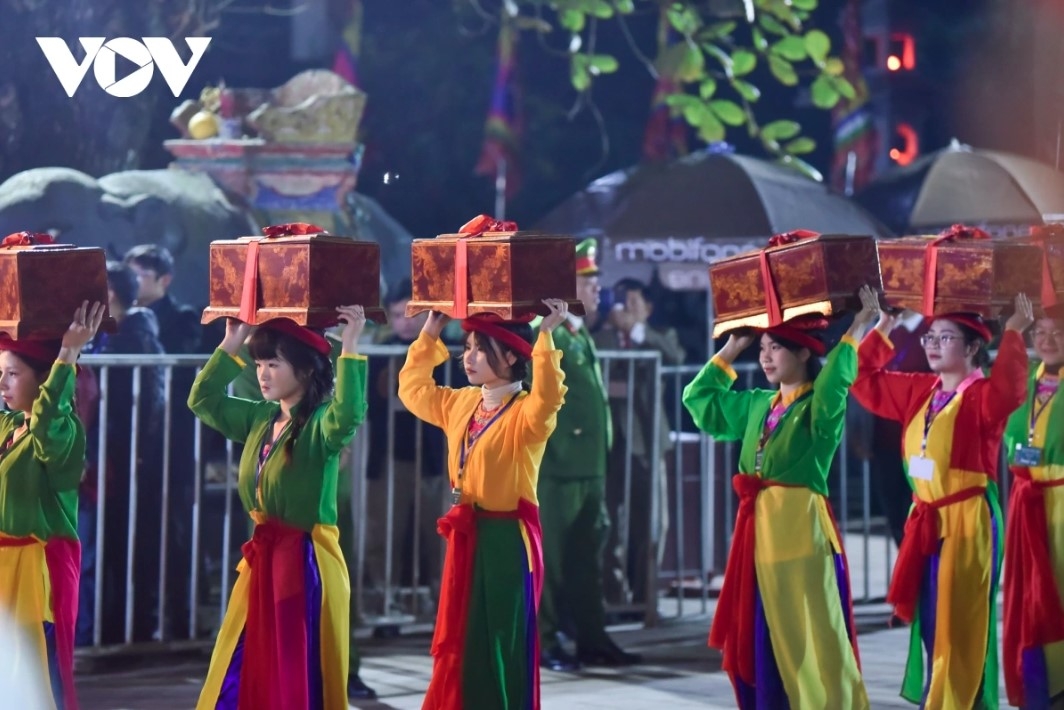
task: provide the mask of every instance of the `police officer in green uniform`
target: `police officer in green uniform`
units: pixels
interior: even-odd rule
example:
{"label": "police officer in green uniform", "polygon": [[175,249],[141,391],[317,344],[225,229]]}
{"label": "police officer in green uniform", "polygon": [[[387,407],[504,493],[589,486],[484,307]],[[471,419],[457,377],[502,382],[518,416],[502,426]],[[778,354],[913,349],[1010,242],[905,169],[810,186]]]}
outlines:
{"label": "police officer in green uniform", "polygon": [[[548,441],[540,471],[538,494],[543,533],[545,579],[539,614],[541,641],[541,666],[553,670],[576,670],[582,665],[621,665],[639,662],[639,657],[621,650],[606,633],[602,577],[604,549],[610,525],[605,500],[607,459],[612,437],[607,395],[594,345],[583,318],[570,314],[567,321],[553,331],[554,344],[564,353],[561,363],[568,392],[555,430]],[[589,315],[596,312],[599,300],[598,268],[595,259],[595,241],[589,238],[577,245],[577,295]],[[564,650],[558,636],[563,627],[572,632],[578,653],[575,658]]]}
{"label": "police officer in green uniform", "polygon": [[[339,541],[348,569],[349,577],[353,582],[356,578],[354,542],[355,529],[351,503],[352,489],[351,475],[340,475],[338,483],[337,525],[340,537]],[[354,635],[355,620],[359,618],[358,600],[352,592],[351,598],[350,617],[352,625],[349,652],[349,667],[348,694],[350,699],[376,699],[376,692],[362,681],[359,674],[360,666],[360,656]],[[244,346],[239,355],[248,366],[232,384],[233,395],[247,399],[261,400],[262,396],[257,378],[255,364]],[[329,338],[332,349],[330,357],[334,367],[341,352],[341,344],[337,339]],[[350,467],[344,466],[341,471],[346,473]]]}

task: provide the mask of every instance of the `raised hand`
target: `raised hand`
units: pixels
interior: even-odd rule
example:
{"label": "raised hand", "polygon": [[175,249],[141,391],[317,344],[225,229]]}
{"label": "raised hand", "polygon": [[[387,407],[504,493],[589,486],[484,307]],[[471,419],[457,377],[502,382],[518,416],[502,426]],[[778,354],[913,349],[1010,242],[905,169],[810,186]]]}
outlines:
{"label": "raised hand", "polygon": [[557,299],[543,299],[543,302],[551,312],[541,320],[540,329],[541,332],[551,332],[565,321],[568,315],[568,304],[565,300]]}
{"label": "raised hand", "polygon": [[1015,303],[1015,308],[1013,313],[1006,322],[1005,329],[1022,333],[1035,322],[1033,310],[1033,306],[1026,294],[1021,293],[1016,296]]}
{"label": "raised hand", "polygon": [[354,305],[352,306],[342,306],[337,308],[340,314],[339,319],[343,326],[341,335],[342,347],[342,354],[357,354],[357,344],[365,327],[366,319],[363,306]]}
{"label": "raised hand", "polygon": [[862,305],[861,309],[855,316],[848,333],[852,338],[858,334],[866,327],[875,321],[880,315],[880,308],[877,294],[866,284],[860,290],[858,294]]}
{"label": "raised hand", "polygon": [[254,327],[237,319],[229,318],[226,323],[226,331],[222,342],[218,347],[234,357],[239,351],[249,335],[254,331]]}
{"label": "raised hand", "polygon": [[428,316],[422,329],[423,332],[437,339],[441,336],[443,330],[452,319],[439,311],[430,311]]}
{"label": "raised hand", "polygon": [[747,332],[733,332],[726,343],[716,355],[729,364],[733,363],[743,351],[750,347],[753,343],[755,338],[754,334]]}
{"label": "raised hand", "polygon": [[105,305],[100,302],[94,302],[90,308],[87,299],[75,312],[71,323],[61,342],[61,347],[58,359],[63,362],[72,363],[76,362],[84,346],[94,338],[102,322],[106,309]]}

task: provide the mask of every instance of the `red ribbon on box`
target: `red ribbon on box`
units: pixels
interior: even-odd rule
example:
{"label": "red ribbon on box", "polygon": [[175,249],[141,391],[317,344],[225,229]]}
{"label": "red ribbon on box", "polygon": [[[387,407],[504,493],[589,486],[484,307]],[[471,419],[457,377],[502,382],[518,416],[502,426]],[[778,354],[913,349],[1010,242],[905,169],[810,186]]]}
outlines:
{"label": "red ribbon on box", "polygon": [[263,227],[264,237],[250,242],[247,249],[243,284],[238,319],[249,324],[254,324],[255,316],[258,309],[258,265],[259,249],[261,240],[287,236],[295,236],[324,233],[324,229],[316,225],[305,223],[289,223]]}
{"label": "red ribbon on box", "polygon": [[[760,268],[762,280],[765,290],[765,301],[770,327],[778,326],[783,322],[782,311],[778,290],[770,271],[767,251],[762,250],[760,254]],[[818,237],[820,233],[808,230],[794,230],[789,232],[774,235],[769,239],[768,248],[786,245],[806,239]]]}
{"label": "red ribbon on box", "polygon": [[929,243],[925,250],[925,260],[924,285],[922,311],[924,316],[932,316],[934,311],[934,302],[936,291],[937,262],[938,246],[943,243],[961,240],[990,240],[990,235],[981,229],[960,224],[954,224]]}
{"label": "red ribbon on box", "polygon": [[1064,225],[1058,224],[1051,224],[1042,226],[1035,226],[1031,228],[1030,233],[1034,240],[1040,243],[1042,250],[1042,308],[1049,308],[1058,305],[1058,299],[1050,268],[1048,252],[1048,241],[1058,241],[1064,244]]}
{"label": "red ribbon on box", "polygon": [[41,244],[55,244],[55,239],[50,234],[44,233],[33,233],[26,231],[21,231],[6,236],[0,243],[0,247],[7,248],[23,246],[31,246]]}
{"label": "red ribbon on box", "polygon": [[456,243],[455,260],[454,295],[454,306],[452,317],[458,319],[468,318],[469,287],[468,278],[468,240],[479,237],[488,232],[500,232],[517,231],[518,227],[515,222],[498,220],[490,216],[481,214],[460,227],[458,234],[462,235]]}

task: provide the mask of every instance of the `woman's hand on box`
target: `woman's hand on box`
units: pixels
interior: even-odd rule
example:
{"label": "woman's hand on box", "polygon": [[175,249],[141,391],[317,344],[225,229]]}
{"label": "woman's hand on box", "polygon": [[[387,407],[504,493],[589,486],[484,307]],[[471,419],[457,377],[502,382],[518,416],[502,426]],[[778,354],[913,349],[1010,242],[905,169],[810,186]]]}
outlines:
{"label": "woman's hand on box", "polygon": [[246,340],[254,330],[254,327],[237,319],[229,318],[226,323],[226,332],[222,342],[219,347],[232,356],[236,356]]}
{"label": "woman's hand on box", "polygon": [[102,322],[106,309],[105,305],[97,301],[90,306],[87,300],[75,311],[71,324],[62,339],[60,352],[58,358],[62,362],[72,364],[76,362],[84,346],[94,338]]}
{"label": "woman's hand on box", "polygon": [[428,316],[422,329],[423,332],[437,339],[441,336],[443,330],[450,321],[452,319],[439,311],[430,311]]}
{"label": "woman's hand on box", "polygon": [[551,332],[565,321],[568,315],[568,304],[565,300],[559,299],[543,299],[543,302],[551,312],[542,319],[540,326],[541,332]]}
{"label": "woman's hand on box", "polygon": [[363,306],[353,305],[338,307],[339,319],[343,326],[341,336],[343,355],[352,355],[357,353],[357,345],[365,326],[366,318]]}

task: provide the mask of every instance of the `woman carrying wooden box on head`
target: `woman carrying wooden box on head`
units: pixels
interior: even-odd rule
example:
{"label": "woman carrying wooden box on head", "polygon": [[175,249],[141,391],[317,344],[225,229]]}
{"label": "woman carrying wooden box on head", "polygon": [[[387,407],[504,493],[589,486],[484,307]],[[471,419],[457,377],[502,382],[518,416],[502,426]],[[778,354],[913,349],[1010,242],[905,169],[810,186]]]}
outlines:
{"label": "woman carrying wooden box on head", "polygon": [[820,337],[828,322],[822,317],[799,317],[760,332],[760,363],[767,378],[778,390],[731,391],[737,375],[730,366],[755,337],[734,335],[684,390],[683,401],[698,427],[718,440],[742,441],[738,472],[732,482],[740,500],[724,581],[708,643],[721,651],[741,709],[810,708],[869,708],[859,666],[848,569],[828,497],[828,475],[843,432],[848,392],[857,371],[856,334],[874,320],[879,306],[867,285],[861,292],[863,306],[843,340],[828,355],[822,371],[818,359],[827,351]]}
{"label": "woman carrying wooden box on head", "polygon": [[[539,710],[539,656],[536,617],[542,581],[542,547],[536,486],[545,444],[555,427],[566,390],[560,363],[562,352],[554,347],[551,331],[563,322],[569,309],[564,300],[545,299],[550,314],[543,319],[533,347],[532,329],[527,323],[503,322],[488,316],[474,316],[461,321],[467,335],[463,360],[471,387],[453,389],[436,385],[431,372],[450,357],[439,336],[448,318],[433,311],[409,352],[399,376],[399,399],[417,417],[444,430],[449,446],[449,466],[453,507],[439,522],[439,531],[448,541],[432,652],[435,658],[432,678],[423,706],[428,710],[479,710],[512,709]],[[522,385],[531,368],[532,390],[528,391]]]}
{"label": "woman carrying wooden box on head", "polygon": [[[989,359],[985,348],[993,336],[989,327],[978,315],[963,313],[935,316],[928,332],[921,339],[932,373],[887,372],[882,368],[892,358],[893,348],[886,334],[892,330],[894,318],[884,312],[875,329],[864,338],[859,349],[859,374],[852,393],[872,413],[902,422],[904,456],[914,499],[888,594],[898,617],[914,625],[901,696],[926,708],[957,710],[998,707],[996,592],[1002,557],[1001,513],[996,480],[1002,434],[1009,416],[1025,401],[1028,361],[1022,333],[1033,321],[1032,304],[1020,294],[999,345],[998,356],[987,378],[981,369]],[[923,645],[930,677],[925,677]]]}
{"label": "woman carrying wooden box on head", "polygon": [[95,336],[106,311],[102,303],[82,304],[61,341],[31,341],[0,339],[0,392],[7,410],[0,413],[0,534],[0,604],[28,632],[44,677],[51,677],[54,706],[68,710],[78,708],[73,676],[73,654],[80,571],[80,546],[76,532],[78,488],[85,466],[85,431],[74,410],[76,363],[83,347]]}
{"label": "woman carrying wooden box on head", "polygon": [[265,402],[227,396],[227,387],[244,368],[236,354],[253,328],[239,321],[229,319],[224,340],[198,376],[189,397],[189,407],[207,425],[245,446],[240,462],[238,486],[242,504],[256,525],[251,539],[244,546],[237,579],[215,647],[198,707],[266,710],[347,709],[350,582],[337,536],[337,482],[340,451],[349,443],[365,416],[366,359],[357,353],[357,342],[366,322],[363,306],[338,307],[342,327],[342,350],[334,382],[329,345],[323,335],[286,319],[270,320],[255,329],[248,344]]}
{"label": "woman carrying wooden box on head", "polygon": [[1010,418],[1004,435],[1012,475],[1005,541],[1003,666],[1009,705],[1028,708],[1064,707],[1064,406],[1058,401],[1060,368],[1064,363],[1064,305],[1047,308],[1035,323],[1031,339],[1038,359],[1030,365],[1026,401]]}

